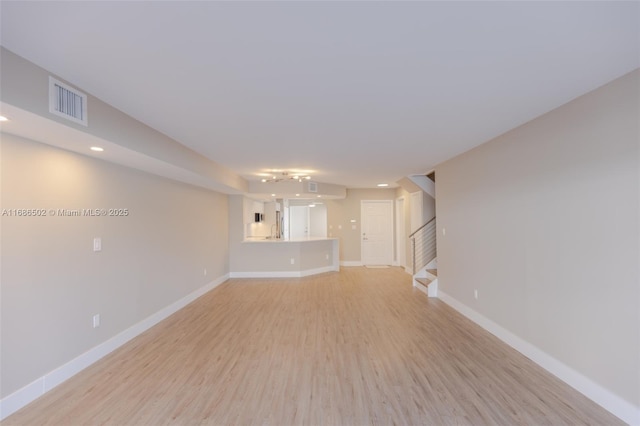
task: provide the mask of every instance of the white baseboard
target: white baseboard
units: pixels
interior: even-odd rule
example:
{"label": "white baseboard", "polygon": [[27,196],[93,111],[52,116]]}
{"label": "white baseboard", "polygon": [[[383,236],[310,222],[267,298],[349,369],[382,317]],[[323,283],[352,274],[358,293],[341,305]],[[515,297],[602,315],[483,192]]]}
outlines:
{"label": "white baseboard", "polygon": [[340,264],[342,266],[348,267],[352,267],[363,266],[363,263],[360,261],[341,261]]}
{"label": "white baseboard", "polygon": [[339,265],[335,265],[337,266],[330,266],[312,269],[304,271],[301,271],[301,277],[309,276],[327,272],[338,272],[339,270]]}
{"label": "white baseboard", "polygon": [[509,331],[462,303],[443,292],[439,290],[438,297],[454,309],[480,326],[545,369],[619,418],[631,425],[640,425],[640,407],[636,406],[614,394],[610,391],[528,342]]}
{"label": "white baseboard", "polygon": [[333,271],[339,271],[339,267],[333,266],[324,267],[300,271],[267,271],[245,272],[231,272],[229,275],[230,278],[295,278],[308,276]]}
{"label": "white baseboard", "polygon": [[57,386],[121,346],[179,310],[196,299],[228,280],[230,274],[226,274],[198,289],[139,322],[106,341],[91,349],[13,393],[0,400],[0,421]]}

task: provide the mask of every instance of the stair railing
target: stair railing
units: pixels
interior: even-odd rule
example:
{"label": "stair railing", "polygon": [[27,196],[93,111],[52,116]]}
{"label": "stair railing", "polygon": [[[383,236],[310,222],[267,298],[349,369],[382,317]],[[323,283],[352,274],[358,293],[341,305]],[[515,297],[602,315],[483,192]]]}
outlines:
{"label": "stair railing", "polygon": [[411,243],[413,276],[421,269],[425,267],[433,260],[437,257],[436,242],[436,219],[435,217],[420,227],[409,236]]}

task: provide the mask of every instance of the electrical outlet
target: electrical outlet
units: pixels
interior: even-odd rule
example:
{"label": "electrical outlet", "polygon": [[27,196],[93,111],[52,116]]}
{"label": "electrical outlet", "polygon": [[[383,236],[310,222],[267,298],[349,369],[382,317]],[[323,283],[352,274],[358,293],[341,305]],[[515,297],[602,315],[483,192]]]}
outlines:
{"label": "electrical outlet", "polygon": [[93,328],[98,328],[100,325],[100,314],[95,314],[93,317]]}
{"label": "electrical outlet", "polygon": [[296,259],[292,258],[290,260],[291,265],[294,265],[295,264],[295,260]]}
{"label": "electrical outlet", "polygon": [[478,291],[476,288],[474,291],[474,298],[477,299],[478,299]]}
{"label": "electrical outlet", "polygon": [[101,251],[101,238],[99,237],[95,237],[93,240],[93,250],[94,252],[98,252]]}
{"label": "electrical outlet", "polygon": [[327,261],[328,259],[329,261],[329,254],[326,254],[325,256]]}
{"label": "electrical outlet", "polygon": [[204,273],[204,276],[207,276],[207,270],[205,267],[204,271],[203,275]]}

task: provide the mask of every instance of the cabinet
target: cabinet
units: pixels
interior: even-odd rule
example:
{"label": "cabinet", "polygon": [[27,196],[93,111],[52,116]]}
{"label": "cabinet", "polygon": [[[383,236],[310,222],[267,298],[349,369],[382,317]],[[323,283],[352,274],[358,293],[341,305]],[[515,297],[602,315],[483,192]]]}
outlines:
{"label": "cabinet", "polygon": [[257,201],[253,201],[253,213],[257,213],[264,214],[264,203],[262,202]]}
{"label": "cabinet", "polygon": [[264,203],[262,202],[245,198],[243,205],[243,223],[246,224],[255,223],[255,213],[264,214]]}

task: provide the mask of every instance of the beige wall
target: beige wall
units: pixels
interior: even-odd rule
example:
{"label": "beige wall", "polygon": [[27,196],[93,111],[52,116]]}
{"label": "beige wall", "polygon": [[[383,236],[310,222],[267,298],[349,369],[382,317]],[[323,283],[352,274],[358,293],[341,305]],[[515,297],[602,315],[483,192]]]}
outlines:
{"label": "beige wall", "polygon": [[396,189],[395,195],[396,199],[403,198],[404,216],[404,229],[396,230],[396,245],[400,244],[404,244],[405,254],[405,264],[398,266],[403,266],[407,271],[411,271],[412,267],[412,260],[411,243],[409,237],[411,233],[411,197],[409,192],[400,187]]}
{"label": "beige wall", "polygon": [[[395,200],[395,189],[347,189],[347,195],[345,199],[329,200],[325,200],[327,207],[327,219],[329,228],[328,230],[329,236],[340,238],[340,261],[357,262],[361,261],[361,241],[360,237],[361,205],[361,201],[366,200]],[[355,223],[350,222],[351,219],[356,219]],[[355,225],[355,229],[352,229],[352,225]]]}
{"label": "beige wall", "polygon": [[[36,208],[41,209],[128,208],[128,217],[1,217],[1,256],[2,268],[0,276],[1,304],[1,397],[6,396],[210,282],[228,273],[228,196],[157,177],[6,134],[1,134],[1,209]],[[102,237],[103,251],[93,253],[92,246],[93,237]],[[91,317],[95,314],[101,314],[101,326],[93,330]]]}
{"label": "beige wall", "polygon": [[[134,166],[161,174],[165,173],[178,180],[184,179],[200,186],[229,193],[247,192],[248,182],[231,170],[211,160],[125,114],[102,101],[88,94],[88,126],[83,126],[49,113],[49,76],[59,77],[0,46],[0,100],[5,103],[82,132],[113,144],[120,149],[104,153],[110,155],[117,151],[127,150],[128,156],[114,156],[113,162],[124,161],[128,165],[132,157],[138,158],[147,157],[146,161],[139,160]],[[57,144],[61,141],[38,139],[51,144]]]}
{"label": "beige wall", "polygon": [[[639,128],[640,72],[636,71],[485,144],[437,167],[437,201],[439,289],[635,406],[640,406],[640,362],[639,189]],[[474,299],[475,288],[480,296]]]}

